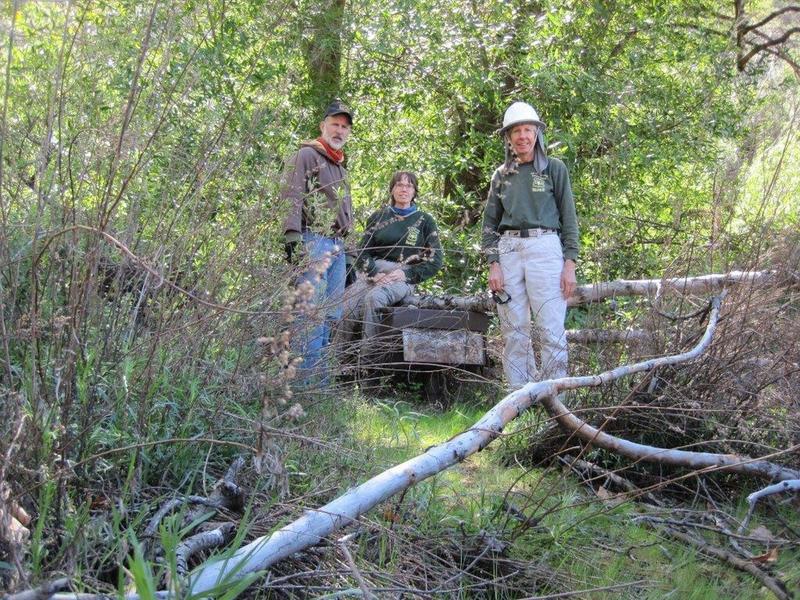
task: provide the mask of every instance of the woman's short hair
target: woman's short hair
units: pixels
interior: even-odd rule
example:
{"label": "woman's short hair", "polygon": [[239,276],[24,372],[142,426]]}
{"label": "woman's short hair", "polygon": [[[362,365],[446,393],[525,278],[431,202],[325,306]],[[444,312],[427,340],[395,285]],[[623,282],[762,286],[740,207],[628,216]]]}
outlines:
{"label": "woman's short hair", "polygon": [[414,195],[411,202],[415,201],[418,194],[418,183],[416,175],[412,172],[408,171],[398,171],[394,173],[389,185],[390,204],[394,206],[394,200],[392,196],[392,191],[394,187],[402,178],[406,178],[414,187]]}

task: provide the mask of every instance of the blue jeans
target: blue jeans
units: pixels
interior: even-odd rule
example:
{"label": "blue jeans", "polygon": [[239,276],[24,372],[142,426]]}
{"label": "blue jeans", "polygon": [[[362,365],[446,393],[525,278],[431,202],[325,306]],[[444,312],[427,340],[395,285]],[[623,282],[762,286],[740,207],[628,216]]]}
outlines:
{"label": "blue jeans", "polygon": [[307,231],[302,234],[304,250],[309,264],[307,270],[300,276],[298,283],[309,282],[314,286],[313,309],[309,313],[302,315],[298,321],[299,330],[294,339],[293,345],[297,354],[303,358],[300,374],[301,381],[307,385],[317,378],[322,385],[328,382],[327,357],[323,355],[329,343],[332,327],[341,318],[343,297],[345,285],[346,263],[343,239],[327,237]]}

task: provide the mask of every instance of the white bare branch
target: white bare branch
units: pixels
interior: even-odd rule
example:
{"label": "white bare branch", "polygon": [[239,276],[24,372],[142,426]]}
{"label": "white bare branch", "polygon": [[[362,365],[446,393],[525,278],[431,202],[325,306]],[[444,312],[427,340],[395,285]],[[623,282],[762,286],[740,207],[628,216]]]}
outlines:
{"label": "white bare branch", "polygon": [[[609,298],[631,296],[658,296],[669,290],[676,290],[682,293],[702,295],[712,293],[732,284],[748,284],[753,285],[762,284],[774,278],[775,273],[771,271],[734,271],[723,274],[710,274],[694,277],[630,280],[618,280],[578,286],[575,292],[568,302],[569,307],[597,302]],[[440,296],[414,295],[406,298],[402,304],[426,308],[469,310],[488,312],[494,311],[494,302],[488,294],[477,294],[472,296]]]}
{"label": "white bare branch", "polygon": [[732,284],[748,284],[752,285],[761,284],[774,278],[774,272],[768,271],[734,271],[724,274],[710,274],[692,277],[639,280],[620,280],[580,286],[569,300],[569,305],[573,306],[595,302],[609,298],[621,296],[658,296],[669,290],[674,290],[686,294],[693,294],[700,295],[712,293]]}
{"label": "white bare branch", "polygon": [[762,498],[775,494],[789,492],[800,493],[800,479],[791,479],[789,480],[784,480],[761,489],[748,495],[747,499],[749,506],[747,514],[738,531],[741,533],[745,531],[748,525],[758,501]]}

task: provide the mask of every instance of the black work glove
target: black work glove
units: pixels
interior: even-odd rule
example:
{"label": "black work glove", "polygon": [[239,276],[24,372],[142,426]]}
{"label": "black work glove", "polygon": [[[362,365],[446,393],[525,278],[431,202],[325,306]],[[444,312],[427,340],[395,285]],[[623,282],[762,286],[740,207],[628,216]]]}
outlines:
{"label": "black work glove", "polygon": [[288,264],[297,265],[299,261],[300,257],[300,250],[299,248],[300,242],[294,241],[284,242],[284,248]]}
{"label": "black work glove", "polygon": [[348,287],[355,283],[357,279],[357,273],[355,267],[350,267],[352,268],[348,268],[346,272],[345,287]]}
{"label": "black work glove", "polygon": [[346,266],[345,287],[348,287],[356,282],[357,278],[357,270],[355,257],[353,257],[350,253],[346,253]]}

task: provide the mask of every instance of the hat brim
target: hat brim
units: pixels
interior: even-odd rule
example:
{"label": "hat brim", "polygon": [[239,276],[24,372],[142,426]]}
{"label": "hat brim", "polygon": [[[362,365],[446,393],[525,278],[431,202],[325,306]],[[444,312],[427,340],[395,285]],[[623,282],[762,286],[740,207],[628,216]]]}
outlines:
{"label": "hat brim", "polygon": [[494,131],[497,134],[502,135],[512,128],[518,125],[530,123],[536,125],[540,131],[544,131],[546,129],[546,125],[543,122],[534,120],[528,121],[519,121],[505,127],[502,127]]}
{"label": "hat brim", "polygon": [[349,122],[352,127],[353,123],[353,118],[351,114],[345,111],[341,111],[339,112],[335,112],[327,113],[324,118],[326,118],[330,116],[343,115],[347,117]]}

